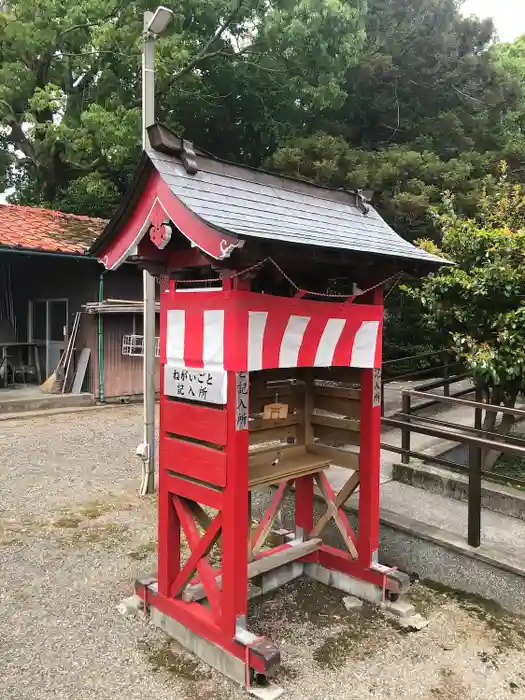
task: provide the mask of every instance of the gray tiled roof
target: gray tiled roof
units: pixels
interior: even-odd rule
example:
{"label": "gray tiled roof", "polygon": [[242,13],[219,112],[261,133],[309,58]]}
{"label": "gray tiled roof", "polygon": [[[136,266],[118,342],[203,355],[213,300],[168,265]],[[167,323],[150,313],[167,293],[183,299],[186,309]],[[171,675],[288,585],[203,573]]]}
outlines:
{"label": "gray tiled roof", "polygon": [[271,239],[284,242],[350,250],[433,263],[445,262],[405,241],[390,227],[371,206],[365,215],[358,206],[356,194],[320,187],[304,182],[224,162],[200,154],[196,156],[198,172],[190,175],[177,157],[149,149],[148,154],[153,164],[176,197],[195,214],[214,227],[244,237]]}

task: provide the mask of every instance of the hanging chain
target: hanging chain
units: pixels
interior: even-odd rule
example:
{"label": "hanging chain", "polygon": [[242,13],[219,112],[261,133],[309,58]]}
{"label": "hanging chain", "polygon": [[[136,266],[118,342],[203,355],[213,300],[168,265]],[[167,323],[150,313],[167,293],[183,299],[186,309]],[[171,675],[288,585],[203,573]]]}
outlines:
{"label": "hanging chain", "polygon": [[[299,287],[271,257],[267,257],[262,260],[243,270],[237,272],[231,275],[231,279],[237,278],[262,267],[266,262],[270,262],[278,271],[287,282],[298,292],[302,292],[304,296],[310,295],[325,298],[344,298],[353,299],[366,294],[384,285],[393,280],[398,281],[401,277],[403,273],[399,272],[364,290],[353,294],[325,293],[306,290]],[[224,275],[211,278],[204,278],[196,280],[178,280],[177,283],[192,284],[198,284],[223,281]]]}

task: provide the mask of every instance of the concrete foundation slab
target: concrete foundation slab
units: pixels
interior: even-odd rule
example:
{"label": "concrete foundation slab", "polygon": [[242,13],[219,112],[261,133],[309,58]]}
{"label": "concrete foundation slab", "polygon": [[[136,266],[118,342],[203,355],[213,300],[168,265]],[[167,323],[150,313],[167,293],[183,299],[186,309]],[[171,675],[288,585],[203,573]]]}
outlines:
{"label": "concrete foundation slab", "polygon": [[72,394],[48,394],[42,393],[38,387],[26,387],[21,389],[11,390],[0,390],[0,416],[5,417],[15,414],[27,412],[86,407],[95,406],[95,399],[93,395],[88,393]]}
{"label": "concrete foundation slab", "polygon": [[303,563],[293,562],[291,563],[269,572],[263,575],[259,582],[259,587],[261,590],[262,594],[266,594],[277,589],[286,584],[302,576],[304,571],[304,567]]}
{"label": "concrete foundation slab", "polygon": [[327,569],[316,563],[308,563],[304,565],[305,567],[305,574],[312,579],[330,586],[356,597],[376,605],[380,605],[382,601],[382,590],[373,584],[356,579],[346,574],[340,572]]}
{"label": "concrete foundation slab", "polygon": [[246,677],[246,668],[244,663],[221,648],[197,635],[177,621],[151,606],[150,611],[150,619],[152,623],[161,629],[187,650],[201,659],[207,664],[227,677],[241,685],[245,685]]}
{"label": "concrete foundation slab", "polygon": [[267,685],[259,687],[255,686],[248,690],[249,694],[254,697],[259,698],[259,700],[276,700],[282,696],[284,692],[284,689],[276,684],[271,683]]}

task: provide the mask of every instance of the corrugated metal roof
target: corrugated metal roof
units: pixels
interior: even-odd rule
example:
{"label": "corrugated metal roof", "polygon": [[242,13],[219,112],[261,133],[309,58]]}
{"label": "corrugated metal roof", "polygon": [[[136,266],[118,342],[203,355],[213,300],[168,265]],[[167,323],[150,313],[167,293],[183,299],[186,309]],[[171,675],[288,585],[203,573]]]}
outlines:
{"label": "corrugated metal roof", "polygon": [[433,263],[446,262],[407,242],[396,233],[370,205],[366,214],[358,205],[358,196],[354,193],[331,189],[249,168],[228,163],[197,153],[198,172],[190,175],[178,157],[150,149],[148,155],[157,170],[172,192],[184,205],[210,225],[238,236],[269,239],[283,242],[349,250]]}

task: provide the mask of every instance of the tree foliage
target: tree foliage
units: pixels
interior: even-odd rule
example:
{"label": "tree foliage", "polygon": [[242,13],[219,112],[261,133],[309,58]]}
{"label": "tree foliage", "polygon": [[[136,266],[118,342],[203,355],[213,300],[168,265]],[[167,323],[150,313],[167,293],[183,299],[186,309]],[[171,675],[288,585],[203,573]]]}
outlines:
{"label": "tree foliage", "polygon": [[[108,214],[123,190],[140,152],[140,72],[143,11],[149,7],[145,0],[11,0],[0,16],[0,189],[14,183],[18,201],[96,214]],[[347,66],[355,63],[363,43],[364,0],[277,0],[269,4],[260,0],[169,0],[165,4],[175,12],[167,35],[157,42],[157,89],[159,117],[180,132],[197,136],[198,144],[220,155],[257,163],[270,154],[279,139],[292,133],[313,111],[341,101],[344,96],[342,77]]]}
{"label": "tree foliage", "polygon": [[[454,208],[454,197],[448,193],[437,219],[443,233],[441,247],[430,241],[422,243],[426,248],[447,258],[455,264],[425,278],[418,290],[408,290],[420,301],[424,318],[429,325],[441,333],[448,344],[465,364],[491,404],[513,406],[519,393],[525,390],[525,187],[510,183],[505,167],[491,194],[485,191],[481,197],[478,212],[474,218],[459,216]],[[486,427],[493,427],[496,414],[487,417]],[[501,424],[509,429],[513,421],[507,418]]]}
{"label": "tree foliage", "polygon": [[[481,191],[494,185],[497,165],[503,157],[509,164],[509,177],[521,182],[525,168],[525,37],[511,44],[495,44],[492,22],[462,17],[456,0],[165,0],[175,15],[166,35],[157,41],[157,118],[218,156],[256,166],[263,165],[325,184],[373,189],[375,203],[394,227],[408,239],[440,235],[428,213],[445,189],[455,192],[455,208],[464,215],[474,216]],[[140,153],[140,73],[143,12],[152,6],[145,0],[10,0],[0,12],[0,190],[15,185],[14,201],[109,216],[125,188]]]}
{"label": "tree foliage", "polygon": [[281,170],[343,187],[367,187],[375,190],[375,203],[394,226],[410,240],[422,235],[439,235],[428,216],[429,206],[439,203],[443,190],[450,189],[456,193],[456,205],[462,213],[474,214],[480,190],[490,185],[501,157],[509,159],[516,169],[525,163],[525,151],[516,139],[515,111],[523,101],[523,89],[516,71],[512,72],[489,50],[494,37],[492,22],[462,17],[454,0],[370,0],[366,28],[367,36],[361,60],[347,71],[345,85],[347,98],[341,107],[325,109],[308,133],[289,139],[271,158],[268,164]]}

